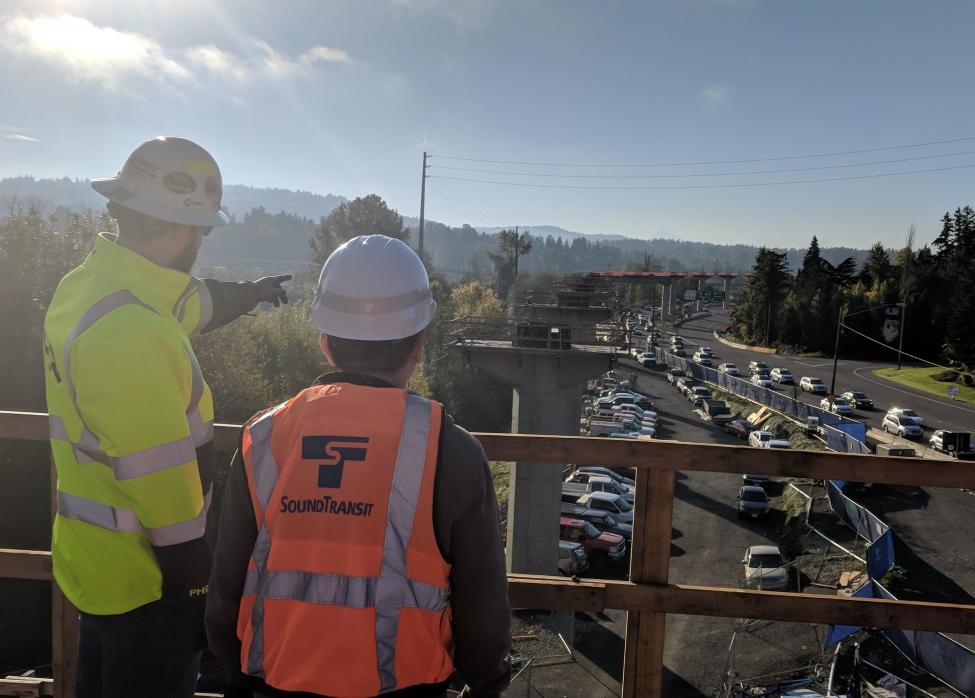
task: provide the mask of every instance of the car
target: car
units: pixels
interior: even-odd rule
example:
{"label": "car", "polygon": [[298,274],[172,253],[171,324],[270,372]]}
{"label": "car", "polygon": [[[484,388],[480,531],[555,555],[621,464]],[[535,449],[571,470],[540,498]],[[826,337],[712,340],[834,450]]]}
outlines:
{"label": "car", "polygon": [[728,375],[735,376],[739,376],[739,370],[735,364],[731,362],[727,362],[719,365],[718,368],[719,371]]}
{"label": "car", "polygon": [[765,362],[753,360],[749,362],[749,369],[750,373],[757,373],[760,369],[764,369],[768,370],[769,366]]}
{"label": "car", "polygon": [[589,493],[598,491],[614,493],[624,498],[627,502],[632,504],[634,497],[634,491],[610,477],[601,475],[591,475],[587,473],[573,473],[562,485],[562,492],[578,492],[579,496]]}
{"label": "car", "polygon": [[685,376],[678,379],[676,385],[678,391],[682,394],[686,395],[688,391],[696,385],[697,385],[697,381],[693,377]]}
{"label": "car", "polygon": [[777,383],[792,385],[795,381],[793,374],[787,368],[773,368],[770,372],[770,378]]}
{"label": "car", "polygon": [[705,346],[701,346],[700,348],[699,346],[699,352],[706,355],[714,357],[713,350],[709,347]]}
{"label": "car", "polygon": [[916,424],[923,429],[924,423],[923,417],[916,412],[912,410],[904,408],[893,407],[887,411],[887,415],[894,415],[911,419]]}
{"label": "car", "polygon": [[713,361],[711,357],[700,352],[696,352],[693,356],[693,361],[703,366],[713,366]]}
{"label": "car", "polygon": [[686,358],[686,353],[683,348],[674,348],[671,353],[675,356],[679,357]]}
{"label": "car", "polygon": [[922,427],[915,422],[911,417],[888,413],[884,418],[882,423],[882,427],[885,432],[895,434],[903,438],[911,439],[920,438],[923,434]]}
{"label": "car", "polygon": [[755,373],[751,376],[750,383],[759,387],[770,389],[774,389],[774,384],[771,378],[758,373]]}
{"label": "car", "polygon": [[800,389],[806,392],[816,393],[820,393],[824,394],[828,393],[828,389],[821,379],[817,377],[803,376],[800,380],[799,385]]}
{"label": "car", "polygon": [[821,399],[820,408],[841,415],[849,415],[853,413],[853,404],[841,397],[835,397],[831,400],[829,397]]}
{"label": "car", "polygon": [[677,368],[673,368],[666,372],[667,379],[671,384],[675,385],[678,379],[687,375],[683,369]]}
{"label": "car", "polygon": [[789,448],[790,445],[788,440],[776,438],[775,434],[771,432],[762,430],[752,431],[747,440],[750,446],[761,448]]}
{"label": "car", "polygon": [[759,474],[747,473],[742,475],[742,482],[743,486],[748,485],[753,485],[765,489],[769,483],[770,477],[765,474]]}
{"label": "car", "polygon": [[607,492],[593,492],[579,498],[578,503],[592,509],[599,509],[611,513],[615,519],[624,523],[632,524],[633,518],[633,507],[621,497]]}
{"label": "car", "polygon": [[746,549],[742,562],[744,566],[744,586],[749,589],[778,590],[789,588],[789,569],[777,546],[769,545],[756,545]]}
{"label": "car", "polygon": [[685,340],[684,339],[684,338],[678,335],[674,335],[672,338],[672,343],[678,343],[683,344]]}
{"label": "car", "polygon": [[938,451],[944,451],[944,436],[945,430],[939,429],[940,430],[935,430],[929,440],[930,447]]}
{"label": "car", "polygon": [[563,540],[559,540],[559,551],[558,566],[560,574],[571,577],[584,573],[590,566],[584,547],[579,543]]}
{"label": "car", "polygon": [[650,352],[644,352],[639,360],[640,363],[646,368],[648,368],[656,366],[656,358],[654,353]]}
{"label": "car", "polygon": [[840,396],[841,397],[849,402],[854,404],[857,409],[873,409],[873,401],[864,393],[860,391],[849,390],[842,393]]}
{"label": "car", "polygon": [[706,387],[697,385],[699,386],[694,386],[687,391],[686,396],[691,403],[696,407],[705,400],[713,399],[713,395]]}
{"label": "car", "polygon": [[610,512],[593,509],[585,509],[575,517],[586,521],[590,523],[600,530],[620,535],[628,542],[632,540],[632,525],[617,521]]}
{"label": "car", "polygon": [[743,419],[732,419],[722,426],[725,432],[735,436],[740,439],[747,439],[750,431],[748,422]]}
{"label": "car", "polygon": [[642,358],[643,350],[636,346],[631,346],[630,353],[631,358],[638,361]]}
{"label": "car", "polygon": [[560,539],[581,544],[586,551],[590,561],[594,568],[602,568],[610,561],[620,561],[625,557],[627,550],[625,539],[621,535],[607,532],[602,532],[590,523],[583,520],[562,516],[560,520]]}
{"label": "car", "polygon": [[600,466],[582,466],[577,468],[575,472],[580,472],[606,476],[614,479],[618,482],[632,489],[635,487],[635,479],[621,474],[616,471],[606,467]]}
{"label": "car", "polygon": [[755,485],[743,485],[739,490],[737,497],[737,504],[738,514],[741,519],[747,517],[756,518],[769,512],[769,505],[768,498],[763,488]]}

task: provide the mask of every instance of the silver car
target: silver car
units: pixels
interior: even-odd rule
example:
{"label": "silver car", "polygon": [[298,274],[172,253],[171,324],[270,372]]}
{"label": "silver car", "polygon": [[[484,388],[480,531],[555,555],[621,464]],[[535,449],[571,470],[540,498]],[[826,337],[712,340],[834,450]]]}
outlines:
{"label": "silver car", "polygon": [[789,588],[789,570],[777,546],[769,545],[750,546],[746,551],[742,563],[744,567],[745,587],[750,589],[779,590]]}

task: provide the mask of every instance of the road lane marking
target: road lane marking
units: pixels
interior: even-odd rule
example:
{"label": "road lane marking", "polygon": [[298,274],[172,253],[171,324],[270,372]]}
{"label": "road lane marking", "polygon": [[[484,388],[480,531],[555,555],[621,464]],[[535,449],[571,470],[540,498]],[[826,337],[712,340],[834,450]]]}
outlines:
{"label": "road lane marking", "polygon": [[934,398],[910,391],[894,387],[888,383],[868,378],[858,372],[864,370],[872,370],[875,368],[884,368],[884,366],[869,366],[853,370],[853,373],[859,378],[891,390],[936,403],[940,405],[954,408],[966,412],[975,414],[975,409],[964,407],[956,403]]}

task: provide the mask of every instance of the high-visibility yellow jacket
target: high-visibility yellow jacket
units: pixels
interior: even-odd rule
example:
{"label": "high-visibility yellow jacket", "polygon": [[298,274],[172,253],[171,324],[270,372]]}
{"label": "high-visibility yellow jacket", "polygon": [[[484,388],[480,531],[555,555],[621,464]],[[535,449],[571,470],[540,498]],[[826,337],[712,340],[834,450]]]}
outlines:
{"label": "high-visibility yellow jacket", "polygon": [[213,439],[213,402],[188,337],[205,326],[212,314],[212,301],[205,284],[187,274],[158,266],[102,233],[87,260],[61,280],[44,321],[47,405],[50,415],[51,442],[58,476],[57,508],[52,545],[54,576],[62,591],[80,610],[94,614],[120,614],[161,598],[162,576],[153,548],[197,540],[204,534],[210,495],[201,479],[196,449]]}

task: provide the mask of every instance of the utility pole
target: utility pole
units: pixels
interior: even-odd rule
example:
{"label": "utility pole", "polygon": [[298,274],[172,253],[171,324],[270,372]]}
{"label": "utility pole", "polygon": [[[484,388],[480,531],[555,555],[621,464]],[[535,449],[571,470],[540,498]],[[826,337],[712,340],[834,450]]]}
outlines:
{"label": "utility pole", "polygon": [[899,304],[901,309],[900,317],[898,357],[898,361],[897,370],[900,371],[902,367],[902,357],[903,341],[906,328],[906,308],[908,293],[909,268],[912,256],[912,248],[916,233],[916,227],[912,224],[909,230],[901,282],[901,288],[902,302]]}
{"label": "utility pole", "polygon": [[838,317],[834,347],[833,364],[832,374],[829,397],[831,406],[835,397],[835,387],[838,359],[838,353],[840,334],[842,325],[842,321],[844,317],[843,311],[843,307],[841,306],[838,312]]}
{"label": "utility pole", "polygon": [[418,255],[422,262],[424,254],[424,233],[425,211],[425,181],[427,177],[427,165],[428,153],[424,150],[423,157],[421,185],[421,197],[418,236]]}
{"label": "utility pole", "polygon": [[515,230],[514,242],[515,242],[514,270],[515,279],[518,275],[519,258],[520,254],[520,243],[519,226],[516,225]]}

